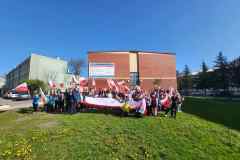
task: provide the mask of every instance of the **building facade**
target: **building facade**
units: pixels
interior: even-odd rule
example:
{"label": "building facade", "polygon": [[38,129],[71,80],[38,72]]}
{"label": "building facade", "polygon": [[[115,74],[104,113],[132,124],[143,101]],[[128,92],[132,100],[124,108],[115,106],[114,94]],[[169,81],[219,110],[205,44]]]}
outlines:
{"label": "building facade", "polygon": [[6,80],[6,78],[2,76],[0,76],[0,96],[2,96],[5,86]]}
{"label": "building facade", "polygon": [[89,78],[95,80],[97,87],[107,87],[106,78],[114,79],[118,81],[123,80],[128,83],[129,86],[139,85],[145,89],[151,89],[155,83],[164,88],[174,87],[175,88],[177,87],[176,76],[176,58],[175,54],[171,53],[152,52],[138,51],[108,51],[96,52],[92,51],[88,53],[88,62],[89,66],[88,68]]}
{"label": "building facade", "polygon": [[50,80],[55,82],[56,83],[64,83],[66,86],[70,75],[67,74],[67,61],[62,60],[58,58],[53,58],[40,55],[32,53],[31,55],[7,74],[6,79],[6,84],[8,89],[12,89],[14,88],[23,81],[26,80],[31,80],[36,79],[41,80],[47,83]]}

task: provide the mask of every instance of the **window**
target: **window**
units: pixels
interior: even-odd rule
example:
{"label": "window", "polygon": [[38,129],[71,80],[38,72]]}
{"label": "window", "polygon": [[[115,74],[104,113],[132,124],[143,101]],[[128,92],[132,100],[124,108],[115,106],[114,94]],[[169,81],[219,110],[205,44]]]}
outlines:
{"label": "window", "polygon": [[130,85],[132,86],[139,85],[139,81],[140,83],[139,78],[139,72],[131,72],[130,75]]}

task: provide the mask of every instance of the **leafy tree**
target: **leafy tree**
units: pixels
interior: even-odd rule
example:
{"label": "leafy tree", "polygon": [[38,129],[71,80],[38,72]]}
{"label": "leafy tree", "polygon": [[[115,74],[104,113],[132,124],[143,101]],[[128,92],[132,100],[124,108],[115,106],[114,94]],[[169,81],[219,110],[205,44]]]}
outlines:
{"label": "leafy tree", "polygon": [[180,92],[182,89],[182,78],[181,74],[177,69],[176,73],[177,81],[177,88]]}
{"label": "leafy tree", "polygon": [[186,95],[189,95],[189,90],[193,89],[192,88],[192,79],[190,70],[188,66],[186,64],[183,72],[182,83],[181,81],[182,85],[182,88],[185,92]]}
{"label": "leafy tree", "polygon": [[22,82],[26,82],[30,91],[30,93],[32,96],[35,91],[39,91],[40,88],[44,91],[48,90],[46,89],[48,88],[46,83],[40,80],[36,80],[38,79],[34,80],[26,80]]}
{"label": "leafy tree", "polygon": [[224,93],[225,95],[229,86],[229,79],[228,68],[228,64],[227,60],[225,56],[223,56],[222,52],[219,52],[218,56],[216,57],[215,64],[215,82],[216,86],[214,86],[218,89],[223,89],[224,91]]}
{"label": "leafy tree", "polygon": [[204,94],[206,97],[206,91],[209,87],[209,80],[208,67],[204,61],[202,63],[201,69],[202,67],[202,71],[199,73],[198,78],[198,83],[197,85],[199,89],[203,89],[204,90]]}
{"label": "leafy tree", "polygon": [[240,57],[239,57],[235,59],[229,63],[229,71],[231,83],[231,86],[236,87],[240,87]]}

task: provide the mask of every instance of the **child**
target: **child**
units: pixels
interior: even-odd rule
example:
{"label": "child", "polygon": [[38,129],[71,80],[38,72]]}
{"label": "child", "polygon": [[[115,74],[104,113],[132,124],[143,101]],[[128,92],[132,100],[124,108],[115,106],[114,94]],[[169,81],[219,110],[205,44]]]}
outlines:
{"label": "child", "polygon": [[34,111],[36,112],[38,110],[39,102],[40,99],[38,95],[36,93],[35,96],[33,98],[33,103],[32,101]]}

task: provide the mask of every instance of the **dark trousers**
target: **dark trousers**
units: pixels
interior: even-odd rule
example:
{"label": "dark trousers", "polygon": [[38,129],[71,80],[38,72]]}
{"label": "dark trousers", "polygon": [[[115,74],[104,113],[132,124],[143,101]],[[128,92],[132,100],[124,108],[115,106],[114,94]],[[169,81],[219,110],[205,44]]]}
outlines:
{"label": "dark trousers", "polygon": [[64,101],[60,101],[59,104],[59,111],[62,112],[64,111]]}
{"label": "dark trousers", "polygon": [[36,112],[38,108],[38,104],[33,104],[33,108],[35,112]]}
{"label": "dark trousers", "polygon": [[69,110],[70,108],[70,113],[76,113],[76,109],[77,103],[75,102],[70,102],[70,106]]}
{"label": "dark trousers", "polygon": [[56,101],[55,102],[55,106],[54,111],[56,111],[54,112],[59,111],[60,106],[60,102],[58,100]]}
{"label": "dark trousers", "polygon": [[171,117],[172,117],[176,118],[177,106],[176,105],[172,107],[171,108]]}
{"label": "dark trousers", "polygon": [[168,111],[171,111],[171,117],[172,117],[176,118],[177,106],[176,105],[172,105],[170,108],[166,109],[165,115],[166,115],[170,112]]}

